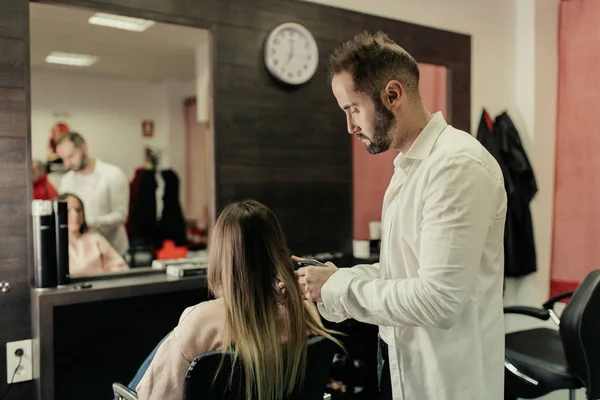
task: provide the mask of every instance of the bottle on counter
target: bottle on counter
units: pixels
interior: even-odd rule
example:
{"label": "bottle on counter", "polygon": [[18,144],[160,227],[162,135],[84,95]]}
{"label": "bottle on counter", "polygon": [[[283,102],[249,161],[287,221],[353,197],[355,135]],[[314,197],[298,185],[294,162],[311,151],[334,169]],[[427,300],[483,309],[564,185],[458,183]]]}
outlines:
{"label": "bottle on counter", "polygon": [[36,288],[48,288],[55,287],[57,283],[57,268],[56,245],[54,223],[53,202],[46,200],[32,200],[33,240],[34,276],[34,283]]}
{"label": "bottle on counter", "polygon": [[381,235],[381,221],[369,221],[370,249],[370,257],[379,257],[380,253]]}
{"label": "bottle on counter", "polygon": [[56,245],[56,254],[57,286],[60,287],[68,284],[69,262],[69,249],[68,226],[68,216],[67,201],[54,201],[54,222]]}

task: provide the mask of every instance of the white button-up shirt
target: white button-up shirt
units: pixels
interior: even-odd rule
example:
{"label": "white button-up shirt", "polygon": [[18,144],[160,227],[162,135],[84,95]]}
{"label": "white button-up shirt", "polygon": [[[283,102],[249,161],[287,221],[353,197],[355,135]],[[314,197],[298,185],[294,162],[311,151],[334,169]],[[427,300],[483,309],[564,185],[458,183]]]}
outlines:
{"label": "white button-up shirt", "polygon": [[320,312],[326,319],[336,322],[349,318],[379,326],[380,336],[389,346],[390,368],[394,400],[503,400],[504,364],[503,266],[503,239],[507,202],[501,170],[497,162],[472,135],[448,126],[441,113],[436,113],[405,155],[400,153],[394,161],[395,171],[383,201],[380,263],[338,270],[323,286]]}
{"label": "white button-up shirt", "polygon": [[123,171],[119,167],[97,160],[92,174],[84,174],[73,171],[67,172],[60,182],[60,193],[72,193],[81,198],[85,209],[86,221],[89,227],[95,229],[102,234],[117,252],[122,255],[129,249],[129,243],[124,224],[128,215],[129,199],[129,183]]}

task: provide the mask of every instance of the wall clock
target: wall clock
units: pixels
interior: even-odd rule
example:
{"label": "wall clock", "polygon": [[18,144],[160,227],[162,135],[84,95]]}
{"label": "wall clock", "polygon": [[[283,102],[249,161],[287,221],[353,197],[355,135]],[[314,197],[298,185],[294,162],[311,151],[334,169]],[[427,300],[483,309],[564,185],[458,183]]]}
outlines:
{"label": "wall clock", "polygon": [[264,51],[264,62],[269,73],[279,80],[290,85],[300,85],[310,80],[315,73],[318,66],[319,57],[317,44],[313,36],[308,29],[297,23],[289,23],[282,24],[273,29],[268,35],[265,42]]}

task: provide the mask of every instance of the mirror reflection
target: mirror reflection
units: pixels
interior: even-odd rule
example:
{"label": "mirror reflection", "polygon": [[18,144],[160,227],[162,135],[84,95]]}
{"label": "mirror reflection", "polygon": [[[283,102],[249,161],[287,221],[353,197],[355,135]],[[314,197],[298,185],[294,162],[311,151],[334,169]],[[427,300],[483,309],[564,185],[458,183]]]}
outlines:
{"label": "mirror reflection", "polygon": [[135,268],[151,267],[153,261],[205,257],[213,196],[211,192],[213,171],[212,152],[209,31],[124,17],[77,8],[32,3],[30,8],[31,54],[31,138],[34,200],[66,200],[68,209],[69,273],[72,277],[116,273]]}
{"label": "mirror reflection", "polygon": [[[380,154],[374,155],[368,153],[363,143],[352,138],[353,158],[353,220],[354,256],[361,258],[369,258],[371,254],[379,254],[377,249],[369,242],[378,241],[381,234],[379,221],[381,220],[382,200],[394,171],[393,160],[399,153],[392,149]],[[448,113],[448,72],[446,66],[423,63],[419,63],[419,86],[421,95],[426,106],[432,113],[441,112],[448,123],[451,124],[451,117]]]}

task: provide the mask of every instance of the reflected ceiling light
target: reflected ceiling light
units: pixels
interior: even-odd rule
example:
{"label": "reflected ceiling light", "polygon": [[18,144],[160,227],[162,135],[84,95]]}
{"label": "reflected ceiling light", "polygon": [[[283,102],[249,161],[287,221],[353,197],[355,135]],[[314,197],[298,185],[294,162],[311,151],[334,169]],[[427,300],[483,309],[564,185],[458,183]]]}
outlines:
{"label": "reflected ceiling light", "polygon": [[130,17],[103,13],[95,13],[88,21],[90,24],[120,29],[137,32],[143,32],[155,23],[154,21]]}
{"label": "reflected ceiling light", "polygon": [[90,66],[97,62],[98,58],[97,56],[60,52],[55,51],[46,56],[45,60],[47,63],[73,66],[84,67]]}

